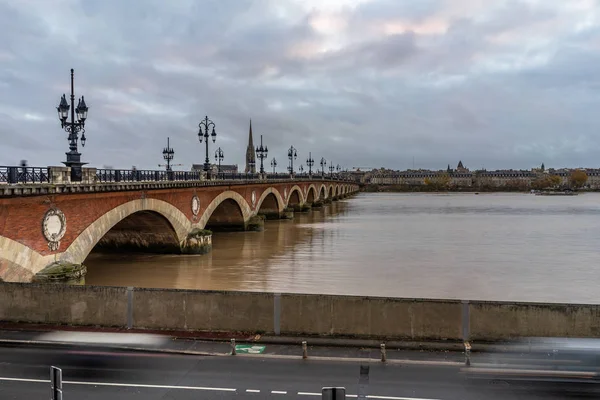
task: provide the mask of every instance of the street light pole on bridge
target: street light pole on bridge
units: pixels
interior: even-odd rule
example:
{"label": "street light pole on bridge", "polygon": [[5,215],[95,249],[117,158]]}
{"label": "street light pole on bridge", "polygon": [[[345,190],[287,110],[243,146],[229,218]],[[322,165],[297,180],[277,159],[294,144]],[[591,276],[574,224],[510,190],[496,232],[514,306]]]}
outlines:
{"label": "street light pole on bridge", "polygon": [[324,177],[325,176],[324,171],[324,169],[327,163],[326,158],[325,160],[323,156],[320,161],[320,165],[322,169],[322,177]]}
{"label": "street light pole on bridge", "polygon": [[262,134],[261,137],[260,146],[256,148],[256,154],[257,156],[260,160],[260,175],[264,174],[263,160],[267,158],[268,153],[268,149],[266,145],[263,148],[262,138]]}
{"label": "street light pole on bridge", "polygon": [[216,150],[215,155],[215,161],[218,161],[218,167],[217,176],[220,176],[221,172],[221,163],[224,158],[224,154],[222,149],[220,147]]}
{"label": "street light pole on bridge", "polygon": [[277,162],[275,158],[274,157],[271,161],[271,166],[273,169],[273,174],[277,174],[276,173]]}
{"label": "street light pole on bridge", "polygon": [[[87,118],[88,109],[83,96],[79,99],[77,107],[74,106],[75,97],[74,92],[74,69],[71,69],[71,85],[70,106],[67,102],[65,93],[61,98],[59,105],[57,109],[62,128],[68,133],[69,147],[70,151],[66,153],[67,159],[62,163],[71,168],[71,181],[78,182],[82,181],[82,166],[86,164],[81,162],[81,153],[79,153],[77,143],[79,139],[78,135],[81,131],[81,144],[84,148],[86,139],[85,134],[85,121]],[[70,122],[67,121],[70,109]],[[77,120],[74,119],[77,115]]]}
{"label": "street light pole on bridge", "polygon": [[290,165],[288,168],[289,171],[291,176],[293,177],[294,173],[293,162],[297,157],[297,152],[293,145],[288,149],[288,157],[290,161]]}
{"label": "street light pole on bridge", "polygon": [[[211,136],[214,144],[216,140],[215,124],[205,115],[205,119],[198,124],[199,128],[198,137],[201,144],[204,139],[206,146],[206,155],[205,162],[203,166],[203,170],[208,174],[210,169],[209,153],[208,140]],[[212,126],[212,133],[209,135],[209,130]],[[204,127],[204,132],[202,131]]]}
{"label": "street light pole on bridge", "polygon": [[309,157],[306,161],[307,165],[309,168],[309,177],[312,176],[312,167],[314,164],[314,160],[311,155],[311,152],[309,152]]}

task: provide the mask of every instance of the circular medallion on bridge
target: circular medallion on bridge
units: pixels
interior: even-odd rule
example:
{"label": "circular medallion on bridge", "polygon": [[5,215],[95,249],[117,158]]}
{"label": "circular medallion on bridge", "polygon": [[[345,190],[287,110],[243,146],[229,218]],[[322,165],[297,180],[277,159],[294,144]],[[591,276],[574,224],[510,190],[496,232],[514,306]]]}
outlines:
{"label": "circular medallion on bridge", "polygon": [[192,198],[191,205],[191,209],[194,216],[197,216],[200,210],[200,201],[198,197],[199,196],[194,195]]}
{"label": "circular medallion on bridge", "polygon": [[53,208],[48,210],[44,216],[42,223],[42,231],[44,236],[48,242],[48,246],[51,251],[57,251],[60,245],[60,241],[66,232],[66,219],[63,213],[59,209]]}
{"label": "circular medallion on bridge", "polygon": [[256,193],[254,190],[251,195],[252,207],[255,207],[256,203]]}

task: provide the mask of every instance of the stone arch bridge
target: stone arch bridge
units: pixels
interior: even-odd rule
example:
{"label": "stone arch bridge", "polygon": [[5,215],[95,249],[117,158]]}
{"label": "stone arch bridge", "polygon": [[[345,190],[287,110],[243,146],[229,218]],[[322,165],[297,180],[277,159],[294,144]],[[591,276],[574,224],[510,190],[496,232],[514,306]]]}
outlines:
{"label": "stone arch bridge", "polygon": [[259,229],[265,214],[267,218],[291,217],[294,211],[304,211],[358,192],[358,185],[349,182],[311,179],[304,181],[300,180],[202,184],[197,182],[125,183],[29,187],[16,190],[0,189],[0,237],[0,281],[30,282],[52,270],[71,267],[85,272],[81,265],[95,246],[179,253],[202,253],[210,249],[212,239],[209,230],[231,229],[242,230]]}

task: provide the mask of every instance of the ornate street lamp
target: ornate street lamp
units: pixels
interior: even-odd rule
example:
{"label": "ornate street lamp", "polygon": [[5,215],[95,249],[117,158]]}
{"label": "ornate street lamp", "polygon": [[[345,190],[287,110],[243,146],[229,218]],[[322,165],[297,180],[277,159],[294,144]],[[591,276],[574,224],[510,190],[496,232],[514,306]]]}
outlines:
{"label": "ornate street lamp", "polygon": [[292,176],[294,172],[293,164],[293,162],[297,157],[297,152],[293,145],[288,150],[288,157],[290,161],[290,165],[288,168],[289,171]]}
{"label": "ornate street lamp", "polygon": [[262,136],[261,134],[261,139],[260,146],[256,148],[256,154],[257,156],[260,160],[260,174],[264,174],[263,161],[263,160],[267,158],[268,153],[268,149],[267,146],[263,146],[262,140]]}
{"label": "ornate street lamp", "polygon": [[275,158],[274,157],[271,161],[271,166],[273,169],[273,174],[277,174],[276,173],[277,162]]}
{"label": "ornate street lamp", "polygon": [[340,165],[338,164],[336,167],[336,172],[338,172],[339,173],[341,169],[342,169]]}
{"label": "ornate street lamp", "polygon": [[170,172],[172,169],[170,164],[174,157],[174,149],[170,147],[170,139],[168,136],[167,141],[167,147],[163,149],[163,157],[167,164],[166,165],[166,171]]}
{"label": "ornate street lamp", "polygon": [[[203,166],[203,170],[208,173],[210,169],[209,153],[208,146],[208,140],[210,135],[214,144],[216,140],[215,124],[206,116],[204,120],[199,123],[199,128],[198,137],[201,144],[204,139],[206,146],[206,155],[205,162]],[[209,136],[209,130],[212,126],[212,132]],[[202,131],[204,127],[204,132]]]}
{"label": "ornate street lamp", "polygon": [[333,177],[333,171],[335,170],[335,166],[331,163],[329,167],[331,177],[332,175]]}
{"label": "ornate street lamp", "polygon": [[322,175],[324,178],[324,169],[327,163],[327,161],[322,157],[320,161],[320,165],[322,169]]}
{"label": "ornate street lamp", "polygon": [[312,167],[314,164],[314,159],[312,159],[311,152],[309,152],[309,157],[306,161],[307,165],[309,168],[309,176],[312,176]]}
{"label": "ornate street lamp", "polygon": [[299,168],[300,174],[301,176],[304,170],[303,164],[302,166],[301,164]]}
{"label": "ornate street lamp", "polygon": [[[63,95],[57,108],[59,119],[61,123],[61,127],[68,133],[69,147],[70,151],[66,153],[67,159],[62,163],[71,168],[71,181],[80,182],[82,179],[82,166],[88,163],[81,163],[81,153],[79,153],[77,143],[79,139],[78,135],[81,131],[81,144],[84,148],[86,139],[85,134],[85,121],[87,118],[88,109],[83,96],[79,99],[77,107],[74,106],[75,97],[74,94],[74,69],[71,69],[71,85],[70,106],[67,102],[66,95]],[[71,111],[70,116],[70,122],[67,122],[69,114],[69,110]]]}
{"label": "ornate street lamp", "polygon": [[224,158],[224,154],[222,149],[220,147],[216,150],[215,155],[215,160],[218,161],[218,176],[220,176],[221,172],[221,163]]}

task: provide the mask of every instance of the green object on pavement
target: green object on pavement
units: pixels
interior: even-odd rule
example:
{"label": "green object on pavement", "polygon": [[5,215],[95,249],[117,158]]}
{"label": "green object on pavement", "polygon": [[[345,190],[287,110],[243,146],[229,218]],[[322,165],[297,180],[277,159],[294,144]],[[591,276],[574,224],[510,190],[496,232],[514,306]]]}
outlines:
{"label": "green object on pavement", "polygon": [[236,353],[258,354],[259,354],[263,353],[266,347],[267,346],[261,345],[235,345]]}

